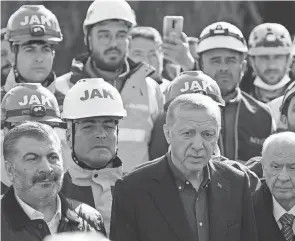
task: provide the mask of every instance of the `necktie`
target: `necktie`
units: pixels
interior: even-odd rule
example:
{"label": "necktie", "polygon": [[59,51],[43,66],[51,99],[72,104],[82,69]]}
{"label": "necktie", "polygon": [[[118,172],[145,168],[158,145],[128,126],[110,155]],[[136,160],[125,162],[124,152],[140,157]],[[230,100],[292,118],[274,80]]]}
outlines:
{"label": "necktie", "polygon": [[282,229],[281,230],[286,240],[287,241],[292,241],[294,236],[293,230],[292,227],[295,216],[291,214],[285,213],[284,216],[283,214],[279,220],[282,225]]}

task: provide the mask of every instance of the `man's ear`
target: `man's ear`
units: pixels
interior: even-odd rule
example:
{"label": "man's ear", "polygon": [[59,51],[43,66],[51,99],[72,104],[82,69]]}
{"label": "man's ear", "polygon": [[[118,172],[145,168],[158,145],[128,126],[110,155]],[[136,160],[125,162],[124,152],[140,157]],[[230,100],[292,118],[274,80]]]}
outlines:
{"label": "man's ear", "polygon": [[12,163],[9,161],[4,161],[5,163],[5,168],[7,175],[7,176],[9,179],[11,183],[13,183],[14,175],[14,170],[13,163]]}
{"label": "man's ear", "polygon": [[171,143],[171,130],[170,132],[169,128],[167,124],[164,124],[163,127],[164,134],[167,142],[170,146]]}

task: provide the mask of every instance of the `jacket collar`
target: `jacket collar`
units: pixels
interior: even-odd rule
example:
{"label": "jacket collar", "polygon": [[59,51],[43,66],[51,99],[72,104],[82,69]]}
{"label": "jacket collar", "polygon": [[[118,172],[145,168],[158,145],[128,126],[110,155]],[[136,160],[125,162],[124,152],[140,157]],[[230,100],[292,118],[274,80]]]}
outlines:
{"label": "jacket collar", "polygon": [[[185,211],[177,189],[173,179],[171,171],[168,164],[167,154],[153,163],[153,169],[150,175],[151,181],[149,192],[156,205],[158,206],[160,211],[171,228],[181,240],[195,240],[187,222],[185,215]],[[208,212],[210,223],[210,240],[218,240],[225,241],[228,219],[227,217],[230,212],[230,188],[230,183],[222,171],[222,167],[217,169],[216,167],[218,162],[212,161],[210,160],[208,164],[211,180],[208,186]],[[219,238],[219,234],[223,234]]]}
{"label": "jacket collar", "polygon": [[90,170],[84,169],[76,164],[74,162],[74,164],[70,166],[68,171],[70,175],[72,180],[71,181],[76,185],[83,186],[87,186],[91,185],[93,177],[96,177],[96,180],[99,182],[107,181],[109,184],[113,185],[117,179],[122,177],[123,173],[122,164],[122,160],[121,162],[120,158],[116,157],[113,162],[115,165],[114,167],[101,169],[99,170]]}
{"label": "jacket collar", "polygon": [[[73,74],[73,75],[71,79],[71,83],[74,84],[79,80],[83,78],[90,78],[94,77],[98,78],[101,77],[98,72],[92,69],[92,71],[89,71],[89,64],[91,69],[93,66],[91,68],[91,58],[88,53],[85,53],[72,60],[72,65],[71,70]],[[126,79],[130,77],[131,75],[137,71],[142,68],[144,68],[146,73],[146,77],[150,76],[154,73],[154,69],[144,63],[136,63],[130,59],[128,58],[127,58],[123,67],[124,69],[123,73],[118,76],[118,78]]]}
{"label": "jacket collar", "polygon": [[[7,77],[5,85],[3,87],[5,91],[6,92],[7,92],[17,85],[18,83],[15,77],[14,68],[11,68],[9,73]],[[51,72],[47,79],[45,81],[42,85],[48,89],[54,94],[55,92],[55,84],[54,80],[56,79],[56,76],[54,72]],[[20,81],[20,83],[24,83],[24,81]]]}
{"label": "jacket collar", "polygon": [[[13,186],[11,186],[4,195],[1,201],[1,208],[4,215],[8,222],[14,230],[15,229],[19,229],[27,225],[31,222],[31,220],[26,214],[17,201],[15,195],[14,191]],[[80,222],[79,216],[78,215],[73,209],[65,198],[62,193],[57,194],[59,195],[61,203],[61,209],[62,217],[67,217],[69,221],[76,222],[74,223]],[[17,213],[17,215],[13,214]]]}

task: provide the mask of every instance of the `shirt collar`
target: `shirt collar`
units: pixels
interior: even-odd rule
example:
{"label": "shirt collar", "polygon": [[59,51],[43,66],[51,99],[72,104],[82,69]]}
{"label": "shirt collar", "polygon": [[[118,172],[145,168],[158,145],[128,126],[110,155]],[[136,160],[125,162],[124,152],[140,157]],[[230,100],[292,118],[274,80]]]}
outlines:
{"label": "shirt collar", "polygon": [[[30,206],[20,199],[18,195],[14,192],[15,193],[15,197],[17,201],[21,207],[28,217],[32,220],[40,219],[44,219],[44,215],[40,212]],[[52,219],[54,219],[58,217],[58,220],[60,220],[62,215],[61,206],[61,201],[59,196],[57,194],[57,209],[55,214]]]}
{"label": "shirt collar", "polygon": [[284,215],[286,213],[291,214],[295,216],[295,205],[287,212],[277,201],[274,197],[275,196],[272,196],[273,202],[273,214],[276,221],[278,222],[282,215]]}
{"label": "shirt collar", "polygon": [[[171,170],[173,176],[176,182],[177,186],[182,187],[184,187],[187,181],[188,181],[187,179],[181,172],[173,163],[171,157],[171,152],[167,153],[168,165]],[[203,179],[201,183],[200,188],[204,188],[210,182],[211,178],[211,177],[208,165],[206,165],[203,169]]]}

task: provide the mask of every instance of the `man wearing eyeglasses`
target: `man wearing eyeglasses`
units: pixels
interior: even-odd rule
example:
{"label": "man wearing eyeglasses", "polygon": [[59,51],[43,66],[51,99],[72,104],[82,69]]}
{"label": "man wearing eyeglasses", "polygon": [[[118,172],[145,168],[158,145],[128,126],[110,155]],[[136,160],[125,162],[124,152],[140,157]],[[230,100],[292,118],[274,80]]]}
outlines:
{"label": "man wearing eyeglasses", "polygon": [[102,78],[109,83],[117,88],[122,96],[123,102],[128,113],[128,117],[120,122],[119,145],[119,151],[118,155],[122,158],[124,172],[129,172],[137,165],[149,160],[149,143],[152,130],[156,119],[163,108],[163,97],[158,83],[154,80],[148,77],[154,72],[148,65],[141,63],[135,63],[127,57],[130,32],[136,24],[135,15],[129,4],[124,0],[107,1],[105,0],[96,0],[89,7],[83,26],[85,37],[85,43],[89,53],[74,59],[71,72],[57,78],[57,87],[62,93],[66,94],[71,87],[79,80],[83,78]]}
{"label": "man wearing eyeglasses", "polygon": [[252,97],[240,90],[239,85],[246,66],[246,62],[245,58],[248,50],[246,42],[242,33],[236,26],[226,22],[216,22],[206,27],[202,32],[200,36],[197,51],[200,57],[199,62],[202,71],[216,81],[221,91],[222,96],[226,103],[222,113],[222,129],[219,144],[221,154],[231,160],[240,161],[242,164],[252,157],[260,155],[263,141],[273,132],[274,128],[273,119],[267,106],[259,102]]}
{"label": "man wearing eyeglasses", "polygon": [[265,140],[263,147],[261,163],[265,177],[265,181],[259,190],[253,196],[255,216],[259,241],[290,241],[294,240],[294,234],[295,226],[294,222],[295,214],[295,139],[295,133],[291,132],[281,132],[283,133],[274,134]]}
{"label": "man wearing eyeglasses", "polygon": [[[65,135],[66,124],[60,118],[59,105],[53,93],[39,83],[20,83],[11,89],[3,98],[1,106],[1,143],[5,135],[13,128],[27,121],[35,121],[49,125],[54,128],[55,131],[61,140],[63,148],[62,152],[64,163],[64,168],[66,170],[71,160],[70,150],[66,142],[66,133]],[[1,162],[2,167],[1,186],[2,186],[1,193],[2,194],[8,189],[6,188],[12,184],[7,177],[4,166],[4,162],[2,157]]]}

